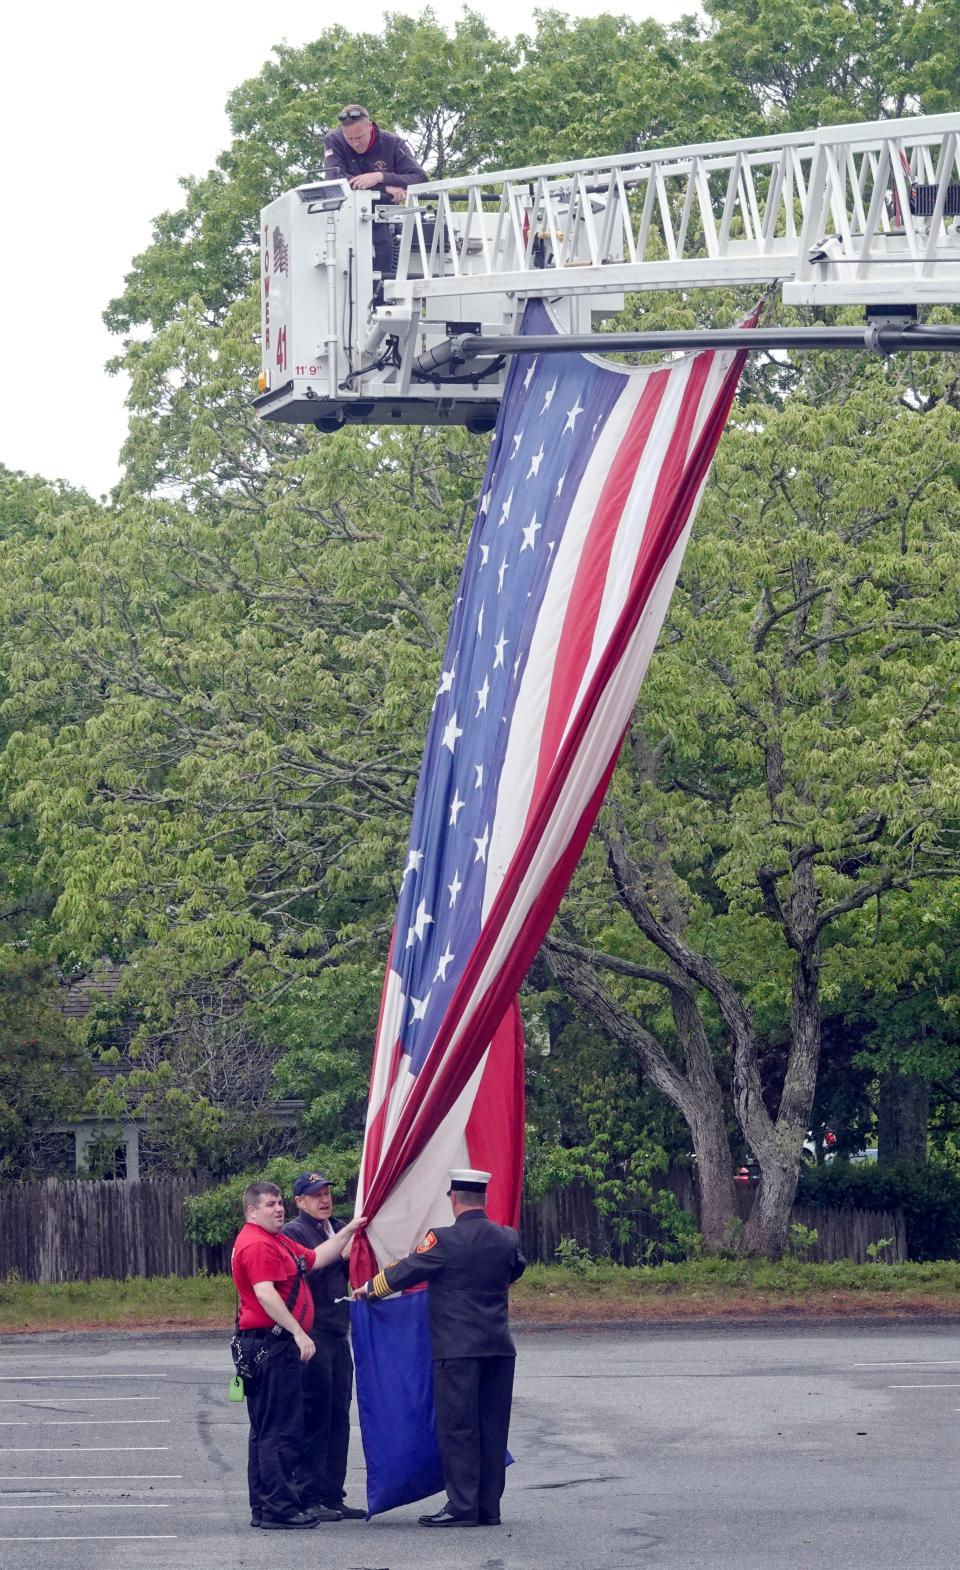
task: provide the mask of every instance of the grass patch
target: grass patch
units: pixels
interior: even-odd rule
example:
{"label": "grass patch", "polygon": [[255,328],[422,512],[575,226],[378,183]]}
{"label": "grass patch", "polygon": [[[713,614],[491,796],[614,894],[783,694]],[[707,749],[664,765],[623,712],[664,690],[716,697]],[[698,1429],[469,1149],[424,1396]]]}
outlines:
{"label": "grass patch", "polygon": [[539,1264],[531,1265],[514,1291],[525,1298],[560,1289],[577,1296],[595,1295],[654,1296],[673,1293],[723,1292],[748,1290],[767,1295],[843,1291],[894,1291],[903,1290],[960,1295],[960,1261],[891,1264],[881,1263],[859,1265],[848,1261],[813,1264],[787,1258],[778,1262],[710,1257],[694,1261],[628,1268],[605,1261],[590,1262],[573,1269]]}
{"label": "grass patch", "polygon": [[776,1263],[746,1259],[709,1259],[628,1269],[606,1262],[578,1263],[575,1269],[533,1264],[513,1290],[514,1316],[518,1321],[562,1323],[576,1319],[669,1321],[702,1318],[745,1318],[783,1314],[854,1317],[859,1314],[920,1315],[960,1315],[960,1261],[857,1265],[847,1261],[813,1264],[787,1258]]}
{"label": "grass patch", "polygon": [[183,1279],[175,1276],[68,1282],[47,1285],[21,1282],[9,1278],[0,1284],[0,1331],[143,1326],[233,1326],[236,1298],[231,1278],[222,1274]]}
{"label": "grass patch", "polygon": [[[777,1262],[712,1258],[689,1262],[628,1269],[608,1262],[578,1261],[575,1269],[533,1264],[511,1293],[512,1313],[517,1324],[622,1319],[665,1321],[705,1318],[745,1318],[782,1313],[853,1316],[865,1313],[916,1315],[960,1314],[960,1262],[855,1265],[848,1262],[813,1264],[787,1259]],[[53,1329],[232,1327],[236,1297],[228,1276],[200,1276],[193,1278],[162,1277],[37,1285],[8,1279],[0,1284],[0,1332]]]}

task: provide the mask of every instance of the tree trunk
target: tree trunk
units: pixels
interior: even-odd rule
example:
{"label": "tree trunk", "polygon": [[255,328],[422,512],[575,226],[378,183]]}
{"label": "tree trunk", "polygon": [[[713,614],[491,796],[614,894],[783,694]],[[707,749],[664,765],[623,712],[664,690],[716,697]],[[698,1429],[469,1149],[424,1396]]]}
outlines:
{"label": "tree trunk", "polygon": [[674,1018],[687,1066],[683,1101],[674,1098],[688,1124],[697,1163],[700,1229],[704,1246],[709,1253],[729,1244],[732,1224],[737,1215],[732,1161],[722,1089],[714,1066],[712,1050],[693,991],[677,986],[673,990],[671,998]]}
{"label": "tree trunk", "polygon": [[543,951],[551,970],[572,997],[587,1009],[612,1036],[632,1052],[645,1075],[679,1110],[687,1123],[697,1164],[700,1201],[700,1228],[705,1248],[711,1252],[729,1243],[730,1225],[737,1215],[731,1156],[722,1091],[713,1064],[710,1044],[691,987],[680,977],[664,974],[658,980],[670,992],[674,1017],[687,1065],[686,1075],[673,1064],[658,1041],[604,988],[597,974],[597,963],[635,973],[638,968],[610,956],[593,955],[567,942],[548,940]]}
{"label": "tree trunk", "polygon": [[699,1206],[699,1224],[705,1250],[713,1253],[725,1246],[730,1248],[737,1213],[731,1154],[721,1096],[719,1109],[707,1102],[705,1117],[692,1110],[688,1119],[696,1159]]}
{"label": "tree trunk", "polygon": [[902,1161],[925,1164],[928,1156],[929,1082],[919,1075],[902,1075],[894,1069],[881,1077],[878,1124],[878,1162],[884,1164]]}
{"label": "tree trunk", "polygon": [[787,1238],[798,1178],[798,1168],[791,1163],[777,1164],[769,1160],[761,1169],[761,1178],[755,1194],[753,1209],[743,1236],[743,1252],[775,1259],[782,1254]]}
{"label": "tree trunk", "polygon": [[752,1136],[746,1120],[743,1128],[760,1165],[761,1177],[753,1209],[743,1236],[743,1252],[778,1258],[786,1243],[798,1180],[804,1140],[811,1116],[819,1059],[821,1028],[819,992],[819,949],[814,939],[797,954],[792,981],[791,1044],[776,1123],[771,1122],[765,1109],[760,1110],[754,1100],[749,1121],[756,1130]]}

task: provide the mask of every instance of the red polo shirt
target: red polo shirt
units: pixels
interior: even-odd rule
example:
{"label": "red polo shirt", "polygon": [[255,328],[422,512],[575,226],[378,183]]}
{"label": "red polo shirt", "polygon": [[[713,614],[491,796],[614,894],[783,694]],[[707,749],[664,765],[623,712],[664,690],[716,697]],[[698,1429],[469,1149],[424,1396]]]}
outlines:
{"label": "red polo shirt", "polygon": [[[308,1271],[315,1263],[315,1251],[305,1247],[295,1240],[271,1233],[255,1223],[246,1222],[235,1240],[231,1262],[233,1279],[239,1298],[239,1329],[271,1329],[275,1322],[259,1302],[254,1291],[254,1283],[268,1281],[274,1285],[283,1302],[287,1302],[297,1271],[296,1256],[305,1256]],[[306,1281],[301,1278],[297,1295],[290,1311],[304,1330],[310,1331],[313,1321],[313,1298]]]}

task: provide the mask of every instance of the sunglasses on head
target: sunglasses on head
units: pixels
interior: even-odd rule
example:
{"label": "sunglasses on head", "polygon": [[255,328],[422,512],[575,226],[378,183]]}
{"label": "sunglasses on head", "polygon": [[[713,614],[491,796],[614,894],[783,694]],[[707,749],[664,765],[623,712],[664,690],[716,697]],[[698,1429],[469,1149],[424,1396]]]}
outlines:
{"label": "sunglasses on head", "polygon": [[366,111],[355,109],[341,111],[338,115],[338,121],[343,122],[350,122],[362,120],[367,118]]}

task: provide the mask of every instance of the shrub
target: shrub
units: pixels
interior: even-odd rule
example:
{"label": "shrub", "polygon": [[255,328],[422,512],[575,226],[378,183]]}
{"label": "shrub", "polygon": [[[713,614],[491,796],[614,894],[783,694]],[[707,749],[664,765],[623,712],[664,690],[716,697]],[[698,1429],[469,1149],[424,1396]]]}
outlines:
{"label": "shrub", "polygon": [[905,1219],[908,1255],[911,1260],[926,1261],[960,1257],[960,1177],[939,1164],[918,1165],[904,1162],[888,1165],[860,1164],[838,1159],[828,1165],[803,1168],[797,1194],[798,1201],[837,1207],[890,1210],[902,1207]]}
{"label": "shrub", "polygon": [[593,1263],[589,1250],[579,1244],[574,1239],[562,1237],[555,1251],[555,1255],[560,1266],[576,1274],[585,1275]]}
{"label": "shrub", "polygon": [[356,1175],[355,1164],[349,1155],[341,1156],[321,1151],[318,1159],[284,1156],[275,1157],[257,1169],[235,1177],[186,1201],[185,1235],[192,1242],[213,1245],[232,1241],[243,1222],[242,1195],[248,1183],[261,1179],[276,1183],[286,1197],[288,1215],[297,1214],[290,1198],[295,1177],[303,1170],[321,1171],[330,1178],[333,1188],[335,1213],[339,1215],[353,1213],[353,1183]]}
{"label": "shrub", "polygon": [[806,1261],[818,1241],[818,1231],[814,1228],[809,1228],[801,1223],[794,1223],[789,1226],[786,1252],[789,1257],[801,1261]]}
{"label": "shrub", "polygon": [[682,1208],[671,1190],[664,1188],[657,1193],[650,1206],[650,1213],[657,1221],[660,1231],[660,1238],[648,1240],[644,1249],[644,1262],[648,1264],[695,1259],[702,1254],[702,1235],[698,1229],[695,1217]]}

